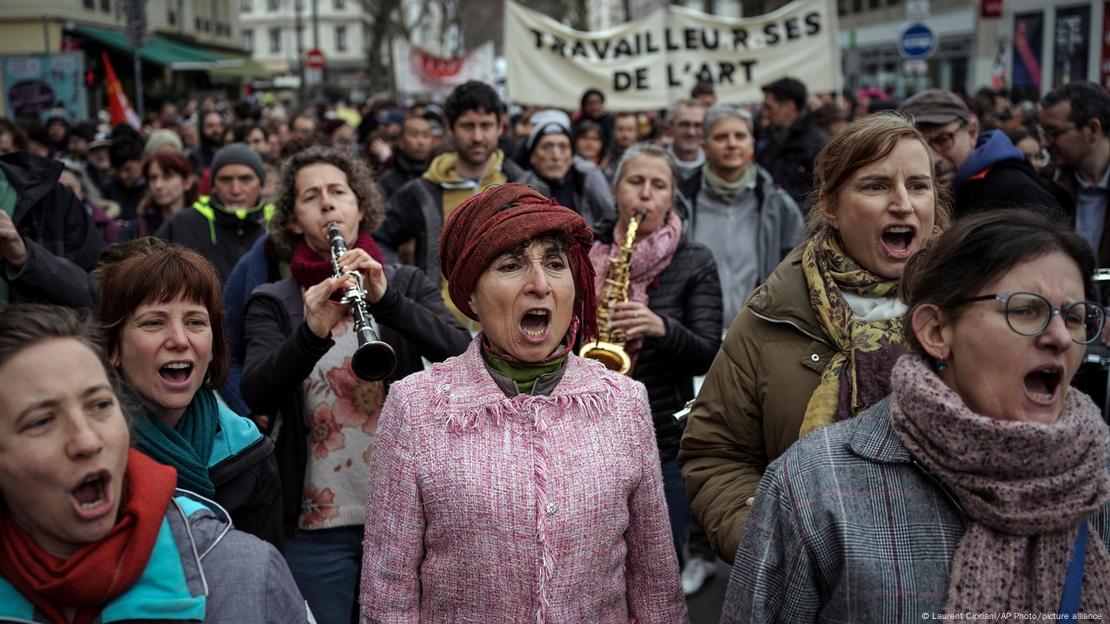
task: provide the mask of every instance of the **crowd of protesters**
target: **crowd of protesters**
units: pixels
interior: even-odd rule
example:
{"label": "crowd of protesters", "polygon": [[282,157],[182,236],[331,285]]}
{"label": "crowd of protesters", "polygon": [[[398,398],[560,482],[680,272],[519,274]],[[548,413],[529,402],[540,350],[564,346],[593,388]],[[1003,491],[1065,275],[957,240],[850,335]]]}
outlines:
{"label": "crowd of protesters", "polygon": [[[788,76],[762,86],[760,103],[721,102],[707,82],[665,111],[609,111],[602,90],[585,90],[578,111],[506,104],[490,85],[472,80],[439,102],[294,105],[291,100],[202,98],[161,104],[140,129],[96,120],[0,118],[0,387],[0,621],[85,622],[145,619],[289,622],[685,622],[686,603],[717,572],[717,557],[733,565],[722,622],[906,622],[958,614],[1110,615],[1110,436],[1105,395],[1090,398],[1071,385],[1088,349],[1110,343],[1095,269],[1110,266],[1110,94],[1095,83],[1074,82],[1031,102],[984,88],[970,99],[952,91],[814,93]],[[351,362],[369,330],[395,358],[382,379],[363,379]],[[615,343],[626,370],[610,371],[581,348]],[[351,313],[354,290],[372,321]]]}

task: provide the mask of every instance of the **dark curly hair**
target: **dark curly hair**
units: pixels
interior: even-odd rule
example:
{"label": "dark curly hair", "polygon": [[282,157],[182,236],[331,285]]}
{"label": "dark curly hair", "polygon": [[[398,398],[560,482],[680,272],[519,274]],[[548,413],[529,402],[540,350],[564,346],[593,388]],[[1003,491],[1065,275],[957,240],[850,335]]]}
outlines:
{"label": "dark curly hair", "polygon": [[320,163],[332,165],[344,172],[352,191],[358,199],[359,207],[364,213],[358,231],[373,232],[384,221],[384,196],[372,173],[363,161],[330,147],[315,146],[299,151],[287,159],[283,166],[277,192],[276,212],[270,222],[270,240],[279,257],[286,260],[290,259],[297,244],[303,239],[303,235],[295,234],[288,228],[295,218],[296,177],[299,171],[307,166]]}
{"label": "dark curly hair", "polygon": [[483,82],[475,80],[470,80],[454,89],[444,102],[444,111],[449,127],[453,128],[457,119],[467,112],[472,110],[484,114],[494,113],[499,120],[504,112],[504,105],[494,89],[489,85]]}

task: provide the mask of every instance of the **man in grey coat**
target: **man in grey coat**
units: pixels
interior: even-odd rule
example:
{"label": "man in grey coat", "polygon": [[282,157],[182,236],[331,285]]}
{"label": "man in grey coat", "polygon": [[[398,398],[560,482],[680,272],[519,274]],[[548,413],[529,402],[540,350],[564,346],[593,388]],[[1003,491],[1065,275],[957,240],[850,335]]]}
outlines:
{"label": "man in grey coat", "polygon": [[707,111],[702,127],[703,147],[706,163],[694,174],[679,186],[686,205],[679,208],[688,231],[694,240],[707,246],[713,251],[718,268],[723,296],[723,331],[727,329],[754,287],[764,281],[792,248],[799,243],[804,221],[802,214],[792,197],[777,185],[768,172],[753,162],[754,142],[750,115],[745,111],[729,106],[714,106]]}

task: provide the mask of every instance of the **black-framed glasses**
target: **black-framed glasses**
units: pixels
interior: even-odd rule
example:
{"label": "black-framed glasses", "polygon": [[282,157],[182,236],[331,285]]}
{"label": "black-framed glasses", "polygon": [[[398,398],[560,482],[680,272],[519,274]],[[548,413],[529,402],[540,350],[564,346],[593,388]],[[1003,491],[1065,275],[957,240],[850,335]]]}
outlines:
{"label": "black-framed glasses", "polygon": [[960,121],[958,126],[952,132],[942,132],[926,138],[929,145],[939,152],[944,152],[953,147],[955,136],[958,132],[967,126],[967,121]]}
{"label": "black-framed glasses", "polygon": [[1098,339],[1101,334],[1105,320],[1105,310],[1100,304],[1089,301],[1080,301],[1067,304],[1057,309],[1042,295],[1029,292],[1013,292],[1011,293],[994,293],[966,299],[963,303],[992,300],[1002,303],[1004,315],[1011,330],[1020,335],[1033,337],[1038,336],[1046,331],[1053,317],[1059,313],[1074,343],[1089,344]]}

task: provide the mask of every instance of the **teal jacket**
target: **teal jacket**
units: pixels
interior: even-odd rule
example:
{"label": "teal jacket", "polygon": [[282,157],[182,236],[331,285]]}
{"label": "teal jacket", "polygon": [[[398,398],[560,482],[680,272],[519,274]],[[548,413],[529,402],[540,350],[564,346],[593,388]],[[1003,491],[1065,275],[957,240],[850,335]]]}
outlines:
{"label": "teal jacket", "polygon": [[[217,505],[179,489],[167,510],[147,567],[134,585],[107,604],[94,624],[147,622],[270,623],[299,623],[308,621],[307,608],[282,557],[273,546],[232,528],[228,514]],[[39,623],[50,622],[9,582],[0,575],[0,622]]]}
{"label": "teal jacket", "polygon": [[[235,528],[263,539],[279,549],[283,549],[284,535],[282,516],[282,489],[272,441],[261,434],[252,420],[240,416],[220,401],[218,415],[219,423],[212,451],[207,463],[210,478],[216,489],[215,502],[228,511]],[[148,418],[152,417],[133,394],[126,389],[120,394],[121,405],[135,418]]]}

